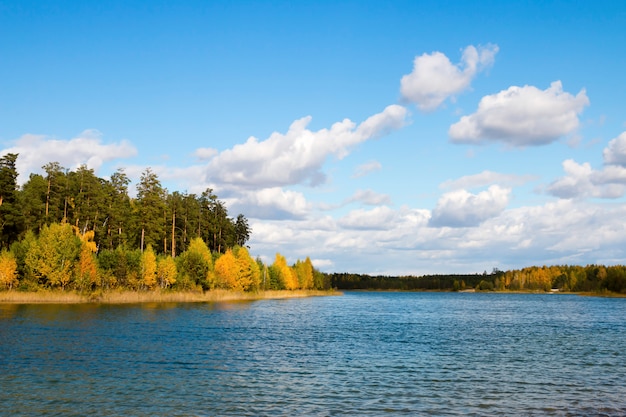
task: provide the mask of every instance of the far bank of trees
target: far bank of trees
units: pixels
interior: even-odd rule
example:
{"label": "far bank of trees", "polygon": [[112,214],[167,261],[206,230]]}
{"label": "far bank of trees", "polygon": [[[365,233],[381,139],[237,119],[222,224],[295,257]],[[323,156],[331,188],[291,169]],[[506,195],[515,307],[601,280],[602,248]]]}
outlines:
{"label": "far bank of trees", "polygon": [[578,266],[533,266],[518,270],[502,271],[495,269],[490,273],[476,274],[408,276],[398,277],[343,273],[329,274],[331,285],[336,288],[347,290],[393,290],[416,291],[455,291],[471,289],[486,291],[546,291],[557,290],[565,292],[610,292],[626,294],[626,266],[622,265],[610,266],[596,265]]}

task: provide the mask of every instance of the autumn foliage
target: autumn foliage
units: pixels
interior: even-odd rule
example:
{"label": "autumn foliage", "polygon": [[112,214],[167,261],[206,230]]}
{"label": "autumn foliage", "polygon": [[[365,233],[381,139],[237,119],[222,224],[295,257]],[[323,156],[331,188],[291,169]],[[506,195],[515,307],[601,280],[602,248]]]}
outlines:
{"label": "autumn foliage", "polygon": [[[107,249],[99,250],[94,241],[93,231],[83,231],[66,223],[55,224],[44,227],[38,236],[29,232],[24,239],[12,245],[11,250],[1,250],[0,255],[0,289],[36,290],[42,288],[49,289],[74,290],[84,293],[96,291],[119,289],[146,291],[161,289],[192,291],[221,290],[252,292],[268,290],[329,289],[326,280],[313,278],[323,276],[314,269],[310,260],[298,261],[290,267],[283,255],[276,254],[274,263],[268,266],[259,259],[253,259],[247,248],[236,245],[222,253],[212,252],[202,238],[193,238],[189,243],[187,250],[174,257],[169,254],[157,254],[150,243],[142,251],[121,246],[113,250]],[[270,279],[273,274],[277,279]]]}

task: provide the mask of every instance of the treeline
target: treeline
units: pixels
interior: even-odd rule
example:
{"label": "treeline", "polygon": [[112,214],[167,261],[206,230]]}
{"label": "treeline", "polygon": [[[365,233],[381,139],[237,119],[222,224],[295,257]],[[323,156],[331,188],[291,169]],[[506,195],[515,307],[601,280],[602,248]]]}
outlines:
{"label": "treeline", "polygon": [[529,267],[518,270],[502,271],[495,269],[490,273],[477,274],[447,275],[404,276],[400,277],[386,276],[372,276],[360,274],[338,273],[328,275],[332,286],[338,289],[351,290],[398,290],[411,291],[430,290],[455,291],[472,289],[486,291],[546,291],[557,290],[567,292],[603,292],[626,293],[626,265],[608,266],[596,265],[574,266],[558,266]]}
{"label": "treeline", "polygon": [[107,179],[97,177],[92,169],[82,166],[70,172],[55,161],[42,166],[45,175],[31,174],[21,188],[17,186],[16,154],[6,154],[0,158],[0,248],[8,249],[12,244],[24,238],[28,231],[38,236],[44,227],[57,223],[67,223],[79,229],[82,235],[91,230],[94,235],[93,240],[99,250],[113,250],[119,247],[143,249],[150,245],[157,254],[169,253],[174,257],[186,250],[194,237],[201,238],[212,252],[223,253],[236,245],[243,246],[249,240],[251,231],[244,215],[240,214],[235,218],[230,218],[224,203],[209,188],[199,195],[169,191],[163,187],[157,175],[149,168],[144,171],[136,188],[136,198],[129,197],[130,180],[121,168]]}
{"label": "treeline", "polygon": [[202,291],[216,289],[241,291],[313,289],[330,289],[330,282],[327,276],[315,270],[309,258],[289,266],[282,255],[277,254],[273,263],[268,266],[259,259],[253,259],[246,248],[238,245],[226,249],[223,253],[212,251],[202,238],[196,237],[191,240],[186,250],[175,257],[168,253],[157,254],[149,243],[144,250],[119,245],[114,249],[97,249],[93,230],[82,233],[78,228],[67,223],[54,223],[43,226],[39,234],[28,231],[23,239],[12,244],[10,248],[0,251],[0,289],[31,291],[46,289],[74,290],[83,293],[122,289],[138,291],[144,290],[167,289],[186,291]]}
{"label": "treeline", "polygon": [[290,266],[279,253],[271,265],[266,265],[259,259],[252,259],[245,245],[251,232],[247,219],[241,213],[235,218],[230,218],[225,205],[209,188],[199,195],[167,191],[162,185],[157,175],[149,168],[142,173],[135,198],[131,198],[128,191],[130,180],[123,170],[118,170],[108,179],[100,178],[84,165],[71,172],[54,162],[43,165],[44,175],[32,173],[22,187],[17,186],[16,153],[0,156],[0,289],[14,289],[33,291],[43,288],[70,289],[85,292],[116,289],[145,290],[168,288],[175,290],[201,290],[224,289],[241,291],[311,289],[330,289],[329,278],[314,269],[310,260],[298,261]]}
{"label": "treeline", "polygon": [[386,290],[409,291],[441,291],[458,290],[474,288],[479,285],[481,281],[492,282],[495,280],[495,276],[501,273],[499,271],[489,274],[428,275],[420,276],[388,276],[382,275],[372,276],[365,274],[341,273],[333,273],[329,275],[332,286],[338,289],[349,290]]}

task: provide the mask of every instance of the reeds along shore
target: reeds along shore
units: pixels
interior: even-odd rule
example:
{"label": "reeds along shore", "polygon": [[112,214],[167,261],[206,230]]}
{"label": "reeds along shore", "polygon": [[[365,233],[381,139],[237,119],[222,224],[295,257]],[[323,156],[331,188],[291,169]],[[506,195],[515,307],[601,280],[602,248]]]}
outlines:
{"label": "reeds along shore", "polygon": [[0,303],[30,304],[39,303],[62,304],[96,303],[113,304],[147,303],[162,302],[202,302],[249,301],[269,299],[298,298],[316,296],[341,295],[339,291],[303,290],[285,290],[250,292],[242,292],[223,290],[212,290],[204,292],[141,291],[116,291],[87,294],[81,294],[76,292],[52,291],[25,292],[15,291],[6,291],[0,292]]}

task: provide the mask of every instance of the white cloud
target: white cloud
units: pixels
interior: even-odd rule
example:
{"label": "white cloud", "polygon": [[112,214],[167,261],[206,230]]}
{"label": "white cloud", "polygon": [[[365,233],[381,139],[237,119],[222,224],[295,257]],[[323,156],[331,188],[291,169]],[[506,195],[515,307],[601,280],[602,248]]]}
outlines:
{"label": "white cloud", "polygon": [[615,199],[623,197],[626,193],[626,131],[616,138],[610,141],[607,147],[603,150],[603,154],[605,166],[600,170],[594,170],[588,162],[580,164],[571,159],[565,160],[562,165],[565,175],[551,183],[546,190],[549,194],[566,199],[601,198]]}
{"label": "white cloud", "polygon": [[370,161],[361,165],[356,168],[352,178],[359,178],[367,175],[373,172],[379,171],[383,168],[379,161]]}
{"label": "white cloud", "polygon": [[386,205],[391,204],[391,199],[389,195],[377,193],[369,188],[365,190],[358,190],[351,196],[345,199],[340,204],[334,204],[320,203],[315,206],[320,210],[327,211],[335,210],[337,209],[353,203],[359,203],[372,206]]}
{"label": "white cloud", "polygon": [[310,206],[302,193],[289,190],[285,190],[279,187],[273,187],[257,190],[239,190],[235,192],[235,197],[231,199],[228,198],[224,199],[231,211],[235,213],[245,213],[246,217],[261,219],[271,219],[275,220],[284,219],[295,219],[305,217],[309,211]]}
{"label": "white cloud", "polygon": [[370,210],[366,210],[360,209],[352,211],[342,218],[338,220],[338,225],[347,229],[363,229],[386,230],[395,222],[396,212],[387,206],[381,206]]}
{"label": "white cloud", "polygon": [[548,193],[557,197],[567,199],[596,198],[621,198],[626,192],[626,168],[616,165],[608,166],[599,171],[594,170],[589,163],[579,164],[573,160],[569,159],[563,162],[563,168],[566,175],[550,184],[547,188]]}
{"label": "white cloud", "polygon": [[329,264],[318,266],[324,271],[392,274],[461,273],[489,271],[494,267],[502,269],[520,268],[528,265],[559,264],[621,263],[626,256],[626,205],[604,205],[572,200],[559,199],[542,205],[506,209],[483,221],[479,227],[454,228],[446,227],[432,227],[429,223],[430,211],[403,207],[394,210],[388,207],[369,210],[356,210],[337,220],[329,216],[296,220],[252,222],[254,232],[250,243],[255,253],[272,261],[275,253],[280,252],[291,262],[309,256],[313,259],[325,259]]}
{"label": "white cloud", "polygon": [[464,190],[457,190],[444,194],[439,200],[436,207],[433,211],[430,225],[436,227],[472,227],[477,226],[481,223],[490,218],[499,215],[506,207],[508,203],[511,190],[508,188],[503,188],[494,184],[486,190],[476,194],[472,194]]}
{"label": "white cloud", "polygon": [[334,264],[335,263],[331,260],[327,259],[312,259],[311,262],[316,269],[326,269],[333,266]]}
{"label": "white cloud", "polygon": [[211,159],[207,167],[206,178],[212,182],[241,187],[267,188],[299,184],[318,185],[326,180],[321,168],[328,156],[333,155],[339,159],[348,155],[354,146],[367,140],[374,139],[404,126],[407,113],[406,108],[398,105],[390,105],[381,112],[370,117],[358,126],[348,119],[333,124],[330,129],[324,129],[314,132],[306,128],[312,117],[307,117],[294,121],[286,134],[274,133],[263,142],[251,136],[244,144],[237,145],[230,149],[223,151]]}
{"label": "white cloud", "polygon": [[458,143],[481,143],[489,141],[501,141],[512,146],[527,146],[547,144],[575,131],[579,125],[579,115],[589,103],[584,88],[575,96],[563,91],[561,81],[555,81],[545,91],[532,86],[521,87],[513,86],[496,94],[483,97],[480,102],[477,110],[474,114],[462,117],[459,122],[452,125],[449,130],[449,135],[452,141]]}
{"label": "white cloud", "polygon": [[206,147],[208,148],[198,148],[194,153],[194,154],[198,159],[203,160],[208,160],[210,159],[219,153],[217,149]]}
{"label": "white cloud", "polygon": [[523,185],[528,182],[536,180],[539,177],[530,175],[504,174],[486,170],[478,174],[470,175],[453,180],[448,180],[441,184],[441,188],[450,189],[468,189],[487,186],[496,183],[502,185],[506,185],[510,187]]}
{"label": "white cloud", "polygon": [[28,180],[28,174],[35,172],[42,172],[41,167],[50,162],[59,162],[60,165],[69,169],[74,169],[83,164],[97,172],[103,163],[116,159],[134,157],[138,151],[127,141],[111,144],[102,144],[102,134],[96,130],[85,130],[75,138],[68,140],[53,139],[47,136],[27,134],[16,140],[13,146],[2,150],[1,154],[14,153],[20,154],[15,165],[20,175],[19,182],[23,183]]}
{"label": "white cloud", "polygon": [[345,203],[360,202],[364,204],[369,205],[376,206],[386,204],[390,204],[391,202],[390,196],[386,194],[382,194],[374,192],[373,190],[368,189],[366,190],[357,190],[354,195],[346,200]]}
{"label": "white cloud", "polygon": [[452,97],[469,88],[471,82],[477,73],[491,66],[499,49],[497,45],[489,45],[481,47],[468,46],[463,52],[461,63],[455,65],[451,63],[447,56],[440,52],[434,52],[430,54],[424,54],[415,58],[412,72],[402,77],[400,90],[404,99],[417,104],[419,110],[430,111],[440,106],[448,97]]}
{"label": "white cloud", "polygon": [[604,149],[603,155],[605,164],[620,165],[626,167],[626,132],[624,132],[616,138],[610,141],[607,148]]}

